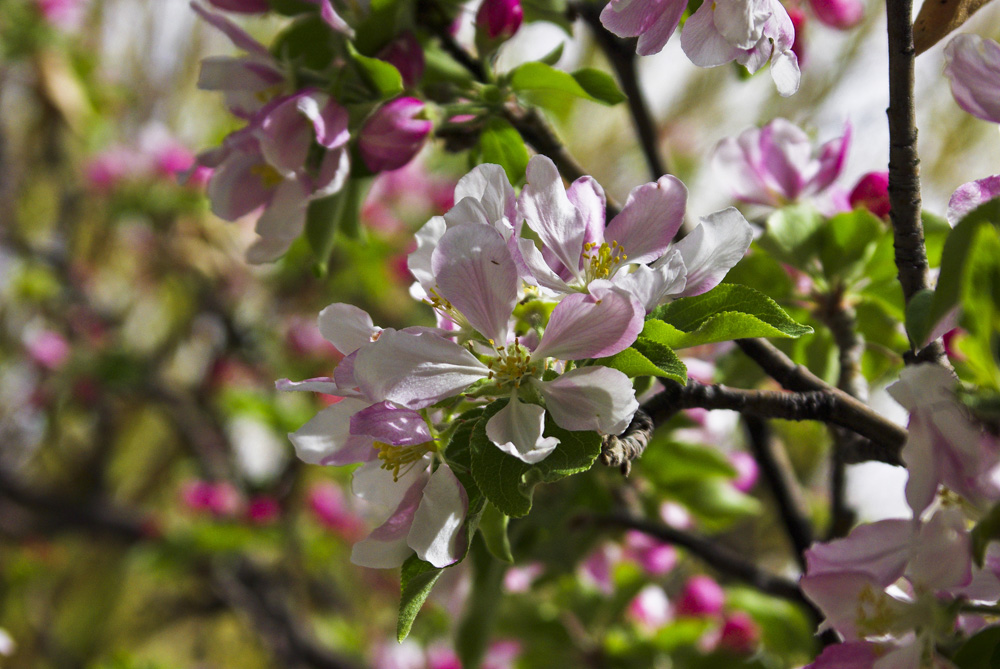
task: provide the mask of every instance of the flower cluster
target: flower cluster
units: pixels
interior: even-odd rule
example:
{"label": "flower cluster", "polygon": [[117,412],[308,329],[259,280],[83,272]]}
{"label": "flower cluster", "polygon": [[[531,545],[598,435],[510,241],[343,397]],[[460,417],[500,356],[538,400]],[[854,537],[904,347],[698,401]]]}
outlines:
{"label": "flower cluster", "polygon": [[[354,547],[353,561],[371,567],[398,566],[412,553],[440,568],[461,558],[471,482],[459,480],[447,445],[462,412],[489,403],[495,410],[485,423],[485,438],[505,455],[529,466],[543,461],[560,448],[560,440],[546,429],[550,422],[563,430],[618,434],[628,426],[638,406],[630,379],[619,370],[600,364],[600,359],[620,353],[635,342],[648,312],[672,298],[703,293],[717,285],[750,245],[751,227],[734,208],[711,214],[680,242],[674,239],[684,219],[687,191],[680,181],[671,176],[634,188],[621,212],[606,225],[604,190],[589,176],[565,187],[551,159],[537,155],[528,164],[526,185],[517,197],[501,166],[488,164],[477,167],[456,184],[454,208],[422,226],[407,265],[416,280],[410,292],[435,310],[437,327],[379,328],[363,310],[347,304],[332,304],[319,315],[319,330],[344,356],[331,378],[279,382],[278,388],[321,392],[341,398],[290,436],[300,458],[311,463],[329,465],[363,464],[354,474],[353,491],[368,502],[377,530]],[[521,234],[525,225],[541,243]]]}
{"label": "flower cluster", "polygon": [[[789,14],[778,0],[718,0],[703,3],[685,23],[681,36],[681,46],[690,60],[699,67],[715,67],[735,61],[753,73],[770,61],[770,71],[781,96],[793,95],[799,87],[800,73],[797,56],[791,49],[795,40],[795,29]],[[688,4],[682,0],[650,1],[612,0],[601,13],[601,21],[608,30],[621,37],[638,37],[637,50],[638,55],[651,55],[659,52],[677,28]]]}
{"label": "flower cluster", "polygon": [[815,545],[806,552],[807,570],[801,581],[802,590],[827,616],[821,628],[837,630],[845,643],[829,647],[811,667],[919,667],[945,665],[935,649],[953,639],[957,629],[976,624],[969,616],[959,615],[964,604],[996,604],[1000,598],[1000,570],[991,550],[986,554],[983,568],[975,566],[968,520],[980,517],[1000,498],[1000,443],[969,416],[954,394],[957,382],[952,373],[937,365],[923,364],[903,369],[900,381],[888,389],[894,398],[910,412],[909,438],[901,455],[909,471],[905,497],[915,516],[911,520],[892,519],[856,527],[845,539]]}
{"label": "flower cluster", "polygon": [[[200,88],[223,93],[228,111],[248,124],[227,136],[221,146],[199,154],[194,169],[214,169],[207,187],[213,213],[229,222],[259,211],[256,230],[260,238],[248,251],[248,260],[256,263],[272,261],[282,255],[303,232],[310,202],[341,192],[351,174],[352,135],[365,168],[373,173],[402,167],[418,153],[432,129],[432,122],[421,118],[425,104],[416,98],[401,96],[381,104],[362,99],[354,106],[334,95],[334,73],[304,72],[296,58],[281,59],[227,18],[192,3],[201,18],[226,35],[246,55],[209,57],[202,62],[198,84]],[[419,45],[414,49],[412,35],[403,35],[387,44],[379,56],[400,66],[398,72],[409,86],[422,75],[423,61]],[[354,31],[326,0],[315,3],[332,45],[348,53],[347,41]],[[266,12],[268,3],[221,1],[211,3],[223,10],[241,13]]]}

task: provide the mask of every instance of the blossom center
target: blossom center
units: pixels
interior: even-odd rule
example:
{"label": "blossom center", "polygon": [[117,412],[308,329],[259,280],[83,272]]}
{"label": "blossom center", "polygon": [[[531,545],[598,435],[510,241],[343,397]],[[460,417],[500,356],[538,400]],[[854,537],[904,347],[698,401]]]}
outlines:
{"label": "blossom center", "polygon": [[430,441],[408,446],[398,446],[376,441],[373,446],[379,451],[377,457],[381,462],[380,469],[392,471],[394,483],[398,481],[400,477],[404,475],[428,453],[438,451],[435,441]]}
{"label": "blossom center", "polygon": [[454,307],[446,298],[442,297],[436,288],[431,288],[428,292],[428,298],[423,301],[425,302],[441,315],[451,320],[459,329],[472,328],[465,316]]}
{"label": "blossom center", "polygon": [[260,179],[263,185],[267,188],[271,188],[275,187],[283,182],[285,178],[272,166],[266,163],[262,163],[257,165],[252,166],[249,171]]}
{"label": "blossom center", "polygon": [[515,388],[519,388],[523,378],[532,374],[530,353],[519,344],[519,339],[515,338],[515,342],[507,347],[496,346],[494,341],[490,339],[490,344],[493,345],[498,355],[486,363],[489,369],[488,378],[495,379],[498,386],[502,387],[511,385]]}
{"label": "blossom center", "polygon": [[889,605],[888,598],[884,592],[878,592],[870,585],[866,585],[859,594],[855,615],[857,628],[865,636],[879,636],[887,633],[895,617]]}
{"label": "blossom center", "polygon": [[594,242],[589,242],[584,245],[582,257],[584,261],[584,269],[587,282],[599,279],[607,279],[615,273],[621,264],[625,263],[628,257],[624,252],[624,248],[616,241],[612,241],[610,245],[605,242],[598,245]]}

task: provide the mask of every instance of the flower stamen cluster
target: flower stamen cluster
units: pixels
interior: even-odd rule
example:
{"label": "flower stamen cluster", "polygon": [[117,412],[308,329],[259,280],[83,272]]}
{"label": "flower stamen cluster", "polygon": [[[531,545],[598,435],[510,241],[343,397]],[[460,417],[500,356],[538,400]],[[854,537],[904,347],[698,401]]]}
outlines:
{"label": "flower stamen cluster", "polygon": [[608,279],[616,272],[619,266],[628,260],[628,256],[624,253],[624,249],[617,240],[612,240],[611,244],[604,242],[599,245],[594,242],[585,243],[582,257],[585,263],[585,274],[587,282],[599,279]]}
{"label": "flower stamen cluster", "polygon": [[418,444],[405,446],[399,446],[377,441],[373,442],[373,447],[378,451],[377,458],[381,461],[380,468],[393,473],[393,482],[398,482],[400,477],[405,475],[429,453],[437,453],[438,447],[434,440]]}
{"label": "flower stamen cluster", "polygon": [[522,379],[533,374],[531,363],[531,355],[520,343],[519,338],[515,338],[515,342],[507,347],[497,346],[491,338],[490,343],[497,352],[497,356],[486,363],[489,370],[487,378],[495,381],[498,387],[502,388],[512,385],[515,389],[520,388]]}

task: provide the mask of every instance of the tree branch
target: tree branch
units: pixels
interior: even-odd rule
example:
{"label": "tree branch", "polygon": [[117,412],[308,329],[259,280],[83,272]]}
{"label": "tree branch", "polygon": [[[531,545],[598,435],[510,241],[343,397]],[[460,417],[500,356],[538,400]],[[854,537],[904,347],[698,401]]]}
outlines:
{"label": "tree branch", "polygon": [[819,390],[792,392],[732,389],[721,385],[705,385],[690,379],[685,386],[671,382],[665,384],[665,390],[648,401],[643,407],[657,424],[662,424],[680,410],[690,408],[727,409],[764,418],[777,418],[789,420],[815,420],[845,427],[871,441],[871,451],[867,458],[900,465],[899,453],[908,435],[905,430],[874,412],[869,407],[839,391]]}
{"label": "tree branch", "polygon": [[616,513],[608,515],[587,517],[587,520],[599,526],[612,527],[637,530],[659,540],[685,549],[722,574],[750,585],[768,594],[800,604],[815,612],[815,608],[804,596],[794,581],[766,572],[736,553],[703,537],[662,524],[652,522],[623,513]]}
{"label": "tree branch", "polygon": [[744,415],[743,420],[748,431],[750,450],[759,466],[763,477],[774,497],[783,524],[794,549],[795,558],[801,569],[806,570],[804,551],[812,544],[814,537],[812,525],[808,517],[798,484],[786,454],[774,441],[766,421],[754,416]]}
{"label": "tree branch", "polygon": [[663,175],[671,173],[668,166],[658,151],[658,141],[656,125],[650,113],[638,79],[636,67],[635,40],[626,40],[619,38],[606,30],[600,20],[602,4],[586,3],[575,3],[572,7],[588,25],[597,43],[605,54],[617,76],[627,101],[642,151],[654,181]]}
{"label": "tree branch", "polygon": [[[889,106],[887,110],[890,141],[889,174],[889,192],[895,256],[899,279],[907,305],[915,293],[928,288],[928,264],[922,222],[920,217],[921,201],[914,101],[914,70],[915,54],[911,21],[913,0],[887,0],[886,9],[888,26],[889,86]],[[916,350],[919,342],[911,342],[911,347],[915,353],[910,361],[948,362],[940,341],[933,342],[921,351]]]}

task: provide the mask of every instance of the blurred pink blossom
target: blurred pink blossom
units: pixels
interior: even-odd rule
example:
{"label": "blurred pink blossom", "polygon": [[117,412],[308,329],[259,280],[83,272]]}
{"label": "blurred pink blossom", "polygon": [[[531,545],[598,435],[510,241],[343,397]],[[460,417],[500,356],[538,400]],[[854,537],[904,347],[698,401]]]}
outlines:
{"label": "blurred pink blossom", "polygon": [[625,534],[624,556],[635,562],[650,576],[661,576],[671,571],[675,566],[678,560],[677,550],[671,545],[660,541],[642,532],[631,530]]}
{"label": "blurred pink blossom", "polygon": [[202,480],[193,480],[185,483],[181,489],[181,498],[184,504],[192,511],[209,513],[218,517],[230,517],[236,514],[244,503],[238,490],[230,483],[223,481],[214,482]]}
{"label": "blurred pink blossom", "polygon": [[429,120],[418,118],[425,106],[422,101],[411,97],[403,97],[392,101],[379,108],[365,123],[360,130],[358,144],[362,159],[367,167],[374,172],[391,171],[402,167],[416,156],[433,128],[433,123]]}
{"label": "blurred pink blossom", "polygon": [[760,640],[761,631],[758,625],[748,613],[737,611],[726,616],[720,635],[718,643],[719,647],[723,648],[733,653],[742,655],[754,653]]}
{"label": "blurred pink blossom", "polygon": [[738,136],[725,138],[717,144],[711,159],[714,169],[726,182],[735,198],[745,202],[778,207],[822,194],[830,187],[843,169],[851,135],[850,124],[846,125],[842,136],[831,140],[821,146],[815,156],[808,135],[800,128],[783,118],[777,118],[762,128],[749,128]]}
{"label": "blurred pink blossom", "polygon": [[738,473],[732,482],[733,487],[742,492],[747,493],[753,488],[757,481],[759,476],[759,468],[755,459],[749,454],[743,451],[738,451],[731,453],[728,457],[731,464]]}
{"label": "blurred pink blossom", "polygon": [[672,618],[669,601],[666,594],[662,588],[656,585],[651,584],[644,587],[631,601],[628,606],[626,615],[638,626],[650,632],[657,630],[669,622]]}
{"label": "blurred pink blossom", "polygon": [[1000,124],[1000,43],[972,34],[959,34],[948,43],[944,51],[946,64],[944,74],[949,78],[953,95],[959,106],[968,113],[980,119]]}
{"label": "blurred pink blossom", "polygon": [[69,29],[76,27],[82,19],[87,0],[35,0],[37,6],[44,19],[58,28]]}
{"label": "blurred pink blossom", "polygon": [[70,356],[70,346],[66,339],[60,334],[51,330],[40,330],[27,335],[25,343],[29,357],[38,365],[49,370],[55,370],[62,366]]}
{"label": "blurred pink blossom", "polygon": [[349,540],[357,540],[365,534],[364,524],[360,518],[348,507],[344,493],[338,485],[331,483],[322,483],[312,487],[308,494],[308,500],[309,506],[315,516],[322,524]]}
{"label": "blurred pink blossom", "polygon": [[523,650],[521,644],[517,640],[509,639],[500,639],[491,643],[487,649],[485,656],[481,665],[482,669],[512,669],[515,662],[521,654]]}
{"label": "blurred pink blossom", "polygon": [[540,576],[544,569],[541,563],[536,562],[521,566],[513,566],[508,569],[504,576],[504,588],[507,592],[514,593],[524,593],[529,591],[533,582]]}
{"label": "blurred pink blossom", "polygon": [[864,6],[860,0],[809,0],[812,9],[819,21],[832,28],[843,30],[849,29],[860,23],[864,16]]}
{"label": "blurred pink blossom", "polygon": [[614,593],[614,585],[612,579],[612,567],[621,560],[621,551],[618,546],[610,543],[605,543],[590,553],[580,566],[581,578],[606,596]]}
{"label": "blurred pink blossom", "polygon": [[689,579],[675,605],[675,611],[679,615],[699,617],[700,616],[715,616],[721,612],[725,599],[725,593],[715,580],[705,575],[696,575]]}
{"label": "blurred pink blossom", "polygon": [[377,57],[395,66],[402,76],[404,85],[408,88],[415,87],[422,77],[425,66],[424,50],[412,32],[407,31],[402,33],[392,40],[378,52]]}
{"label": "blurred pink blossom", "polygon": [[954,226],[963,218],[981,205],[1000,196],[1000,175],[995,175],[964,184],[957,189],[950,197],[946,216],[949,223]]}
{"label": "blurred pink blossom", "polygon": [[269,524],[277,520],[281,514],[281,507],[277,500],[270,496],[260,495],[255,497],[251,498],[247,506],[246,515],[248,520],[255,524],[264,525]]}

